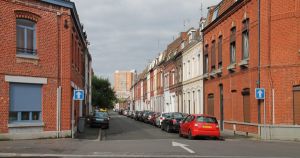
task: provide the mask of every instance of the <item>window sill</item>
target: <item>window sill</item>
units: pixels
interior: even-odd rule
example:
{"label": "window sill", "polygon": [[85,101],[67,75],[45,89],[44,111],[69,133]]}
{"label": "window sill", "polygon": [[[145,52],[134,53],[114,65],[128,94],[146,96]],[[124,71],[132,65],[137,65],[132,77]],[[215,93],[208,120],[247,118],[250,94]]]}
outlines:
{"label": "window sill", "polygon": [[15,56],[19,58],[23,58],[30,59],[39,60],[39,57],[35,55],[28,55],[22,54],[18,54]]}
{"label": "window sill", "polygon": [[208,79],[209,75],[210,74],[206,73],[202,75],[202,79]]}
{"label": "window sill", "polygon": [[248,68],[249,64],[249,59],[243,59],[239,64],[239,66],[244,68]]}
{"label": "window sill", "polygon": [[216,71],[216,74],[220,76],[222,73],[222,68],[218,68]]}
{"label": "window sill", "polygon": [[216,70],[214,70],[208,75],[212,78],[215,78],[217,73],[216,74]]}
{"label": "window sill", "polygon": [[15,128],[30,127],[43,127],[44,125],[44,123],[39,121],[37,122],[13,122],[8,124],[8,128]]}
{"label": "window sill", "polygon": [[227,68],[227,70],[232,71],[230,72],[234,72],[236,68],[236,63],[234,63],[230,64]]}

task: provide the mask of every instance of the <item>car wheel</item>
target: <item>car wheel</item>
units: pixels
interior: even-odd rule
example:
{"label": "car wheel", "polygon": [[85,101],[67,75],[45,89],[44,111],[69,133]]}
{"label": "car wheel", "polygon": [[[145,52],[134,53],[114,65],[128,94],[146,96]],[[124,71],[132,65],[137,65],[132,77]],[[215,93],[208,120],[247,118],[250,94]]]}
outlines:
{"label": "car wheel", "polygon": [[169,133],[171,133],[171,130],[170,125],[167,125],[167,127],[166,131]]}
{"label": "car wheel", "polygon": [[163,125],[160,126],[161,130],[164,130]]}
{"label": "car wheel", "polygon": [[189,140],[193,140],[195,138],[192,136],[192,132],[189,130],[188,134],[188,138]]}

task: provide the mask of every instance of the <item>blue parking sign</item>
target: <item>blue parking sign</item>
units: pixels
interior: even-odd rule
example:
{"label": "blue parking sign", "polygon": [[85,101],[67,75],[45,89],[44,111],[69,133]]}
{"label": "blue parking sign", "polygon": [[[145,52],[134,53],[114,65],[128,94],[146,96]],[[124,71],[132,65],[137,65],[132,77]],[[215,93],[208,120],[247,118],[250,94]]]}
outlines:
{"label": "blue parking sign", "polygon": [[263,88],[256,88],[255,91],[255,96],[257,100],[261,100],[265,99],[265,89]]}
{"label": "blue parking sign", "polygon": [[73,96],[73,100],[84,100],[84,91],[82,90],[74,90]]}

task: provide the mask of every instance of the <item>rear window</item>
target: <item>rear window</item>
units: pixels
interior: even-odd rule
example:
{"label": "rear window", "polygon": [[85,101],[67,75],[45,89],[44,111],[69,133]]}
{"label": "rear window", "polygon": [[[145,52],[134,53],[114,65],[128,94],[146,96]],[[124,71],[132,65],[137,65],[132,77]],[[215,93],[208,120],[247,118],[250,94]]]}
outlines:
{"label": "rear window", "polygon": [[101,112],[98,112],[94,113],[95,118],[96,117],[100,117],[103,118],[104,117],[108,117],[107,113]]}
{"label": "rear window", "polygon": [[216,118],[210,117],[198,116],[197,118],[197,122],[208,123],[217,123],[217,122]]}
{"label": "rear window", "polygon": [[180,113],[174,113],[174,117],[175,119],[178,118],[183,118],[183,115]]}

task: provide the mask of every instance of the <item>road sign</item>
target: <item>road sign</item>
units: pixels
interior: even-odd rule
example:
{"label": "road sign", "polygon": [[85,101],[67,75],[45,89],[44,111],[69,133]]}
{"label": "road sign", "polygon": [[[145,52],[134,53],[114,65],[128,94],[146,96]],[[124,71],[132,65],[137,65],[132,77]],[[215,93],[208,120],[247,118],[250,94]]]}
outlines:
{"label": "road sign", "polygon": [[73,100],[84,100],[84,91],[82,90],[74,90],[73,96]]}
{"label": "road sign", "polygon": [[265,89],[263,88],[256,88],[255,91],[255,96],[257,100],[261,100],[265,99]]}

